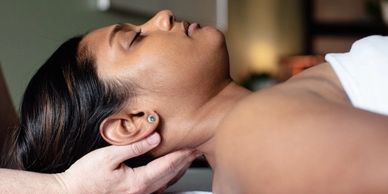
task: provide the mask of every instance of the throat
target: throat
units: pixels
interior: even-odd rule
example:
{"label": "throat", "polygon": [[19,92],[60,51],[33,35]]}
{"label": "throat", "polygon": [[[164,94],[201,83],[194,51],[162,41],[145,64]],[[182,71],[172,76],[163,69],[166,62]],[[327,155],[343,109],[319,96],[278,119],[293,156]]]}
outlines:
{"label": "throat", "polygon": [[214,162],[214,151],[215,137],[218,132],[222,130],[219,126],[222,124],[225,117],[235,106],[240,100],[249,95],[252,92],[232,82],[226,86],[226,87],[203,106],[197,111],[195,118],[196,123],[190,131],[196,134],[188,137],[196,137],[196,142],[192,147],[203,153],[210,164],[212,166]]}
{"label": "throat", "polygon": [[162,137],[162,144],[150,152],[154,156],[160,156],[176,150],[187,149],[195,149],[204,154],[211,164],[214,148],[214,140],[217,133],[221,130],[219,127],[222,123],[225,117],[240,100],[252,92],[232,82],[230,82],[217,93],[201,105],[194,111],[186,115],[175,114],[163,123],[162,130],[159,131]]}

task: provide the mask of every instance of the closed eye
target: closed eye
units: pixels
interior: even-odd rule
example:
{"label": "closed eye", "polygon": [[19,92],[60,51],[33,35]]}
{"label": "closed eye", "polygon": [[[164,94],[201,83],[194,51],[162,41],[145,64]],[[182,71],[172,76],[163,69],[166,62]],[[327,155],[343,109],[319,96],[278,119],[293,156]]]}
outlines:
{"label": "closed eye", "polygon": [[137,32],[129,45],[129,47],[130,47],[141,40],[144,36],[140,33],[142,32],[140,31],[138,32]]}

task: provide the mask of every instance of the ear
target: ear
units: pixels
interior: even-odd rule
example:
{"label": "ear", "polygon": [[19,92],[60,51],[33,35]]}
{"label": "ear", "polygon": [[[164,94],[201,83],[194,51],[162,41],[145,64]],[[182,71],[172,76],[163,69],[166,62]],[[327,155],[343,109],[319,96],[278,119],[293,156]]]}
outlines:
{"label": "ear", "polygon": [[100,134],[105,141],[113,145],[126,145],[140,140],[146,137],[156,130],[158,126],[159,122],[159,116],[156,112],[152,111],[142,111],[134,113],[127,113],[121,112],[110,116],[103,120],[100,126]]}

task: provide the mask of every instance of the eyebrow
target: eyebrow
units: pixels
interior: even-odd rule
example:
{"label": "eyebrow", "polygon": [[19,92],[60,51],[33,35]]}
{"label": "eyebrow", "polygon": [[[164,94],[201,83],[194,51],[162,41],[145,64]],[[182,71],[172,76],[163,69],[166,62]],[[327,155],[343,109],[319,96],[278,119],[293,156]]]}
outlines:
{"label": "eyebrow", "polygon": [[124,29],[124,24],[116,24],[113,28],[109,34],[109,45],[112,46],[112,42],[114,38],[117,33],[117,32],[122,31],[123,27]]}

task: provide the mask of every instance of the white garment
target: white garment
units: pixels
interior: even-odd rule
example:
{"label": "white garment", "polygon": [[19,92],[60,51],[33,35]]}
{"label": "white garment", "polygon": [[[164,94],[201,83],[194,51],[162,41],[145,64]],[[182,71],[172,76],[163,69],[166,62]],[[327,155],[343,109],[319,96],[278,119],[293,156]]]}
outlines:
{"label": "white garment", "polygon": [[388,36],[381,36],[373,35],[375,36],[370,36],[357,41],[353,44],[351,50],[347,53],[343,53],[327,54],[325,57],[326,61],[331,64],[354,107],[382,114],[388,115]]}

